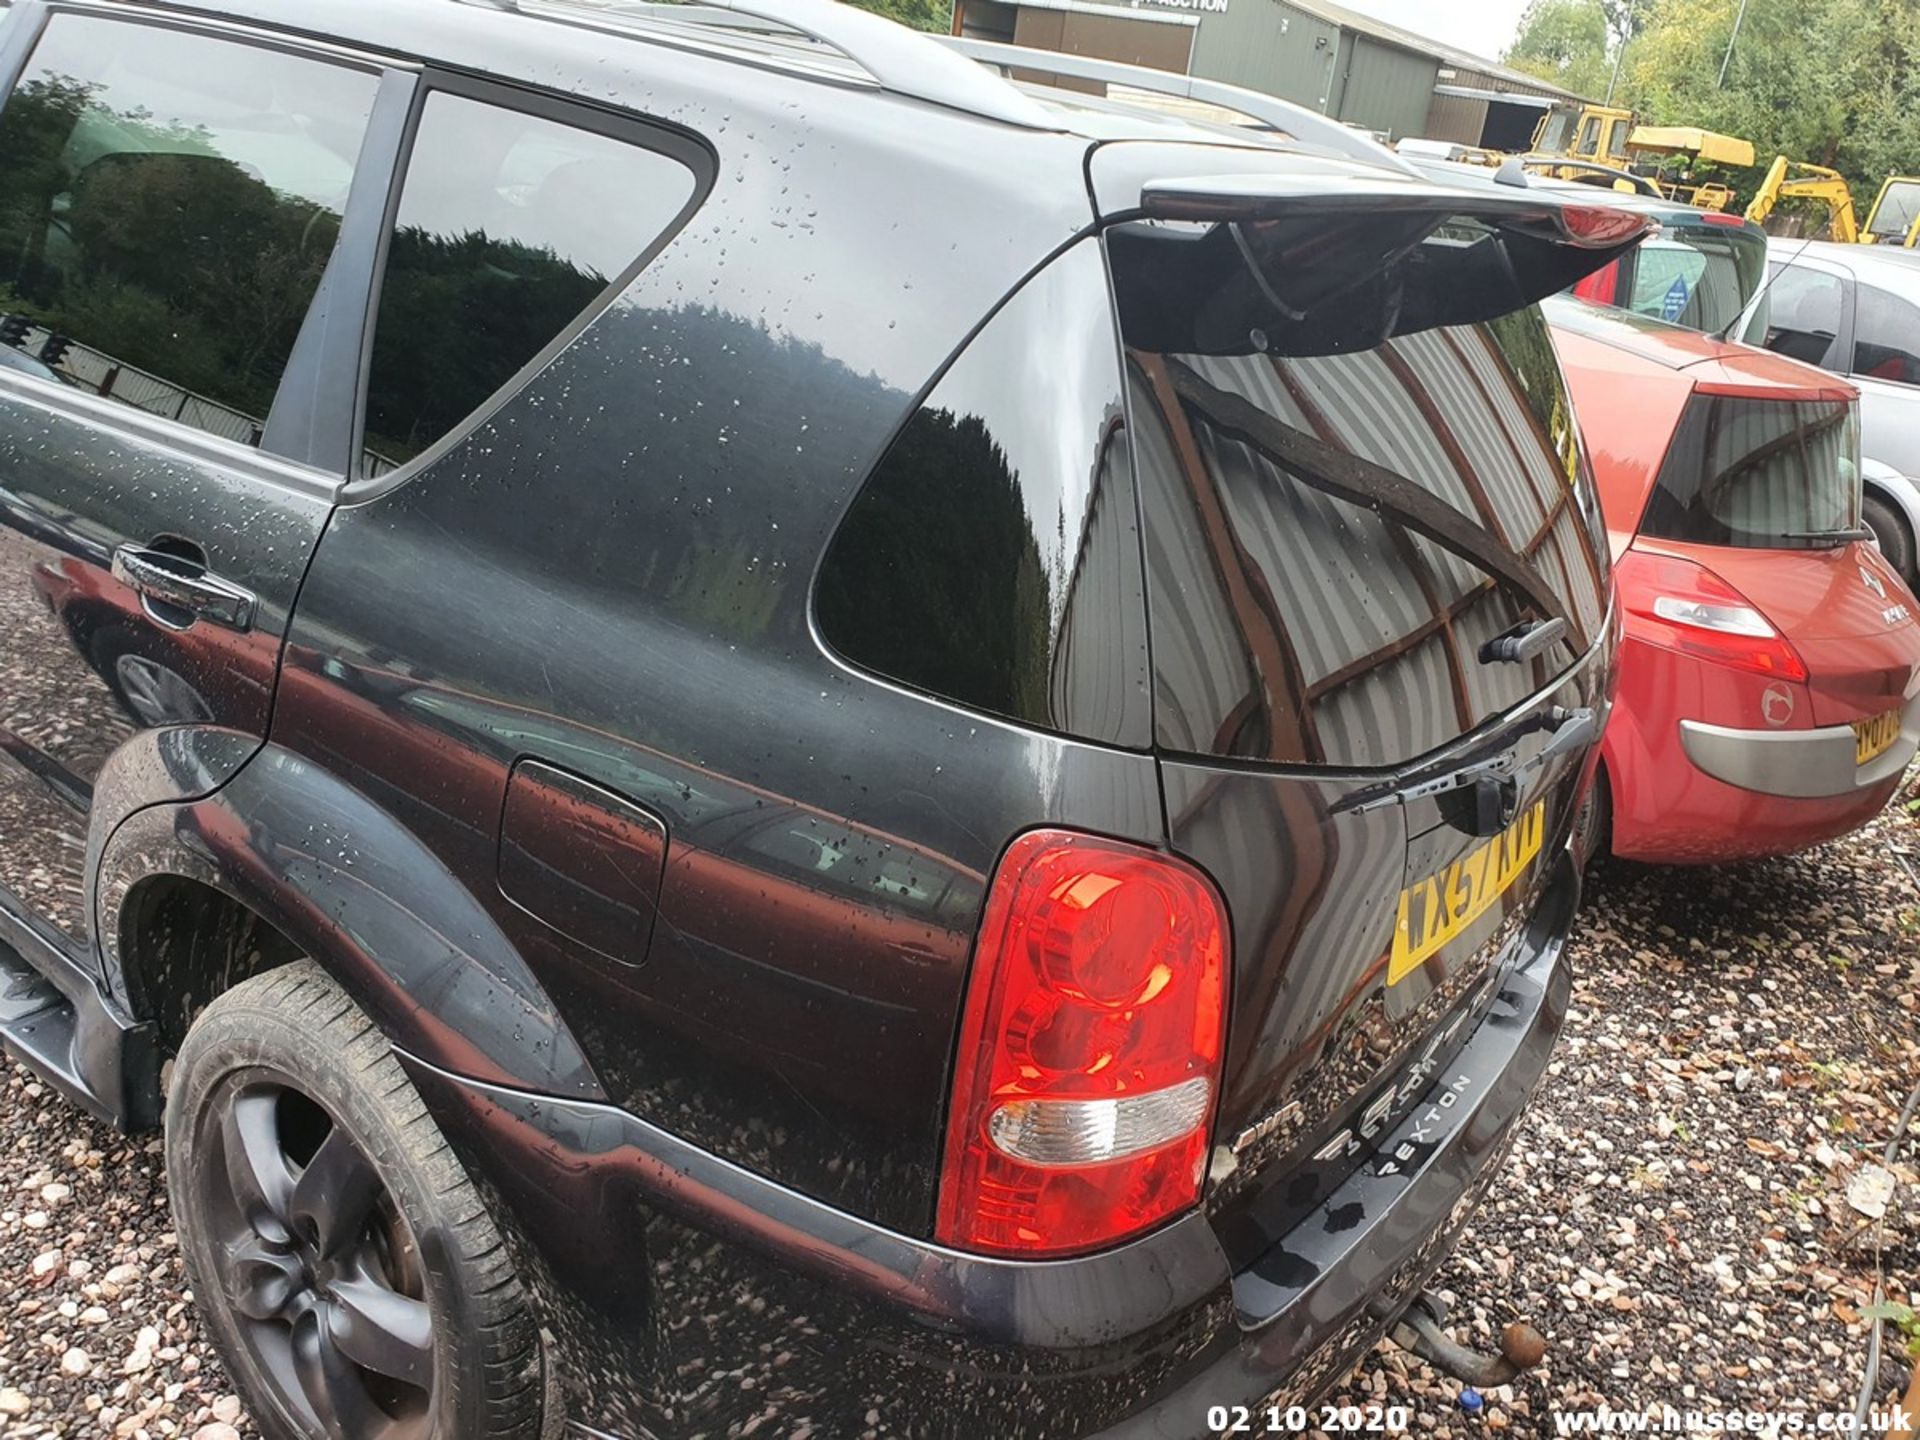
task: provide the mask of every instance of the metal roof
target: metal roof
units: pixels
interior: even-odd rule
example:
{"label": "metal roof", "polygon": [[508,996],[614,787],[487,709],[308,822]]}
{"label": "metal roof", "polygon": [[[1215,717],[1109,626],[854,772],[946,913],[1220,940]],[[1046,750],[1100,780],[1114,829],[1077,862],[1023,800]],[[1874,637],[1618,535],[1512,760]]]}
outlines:
{"label": "metal roof", "polygon": [[1538,77],[1325,0],[1285,0],[1286,4],[1326,21],[1383,43],[1431,57],[1455,69],[1464,70],[1570,100],[1582,100],[1586,98]]}
{"label": "metal roof", "polygon": [[1813,260],[1839,264],[1857,273],[1872,273],[1877,281],[1913,293],[1920,290],[1920,251],[1887,244],[1867,245],[1769,235],[1769,260],[1774,263],[1792,264],[1802,260]]}

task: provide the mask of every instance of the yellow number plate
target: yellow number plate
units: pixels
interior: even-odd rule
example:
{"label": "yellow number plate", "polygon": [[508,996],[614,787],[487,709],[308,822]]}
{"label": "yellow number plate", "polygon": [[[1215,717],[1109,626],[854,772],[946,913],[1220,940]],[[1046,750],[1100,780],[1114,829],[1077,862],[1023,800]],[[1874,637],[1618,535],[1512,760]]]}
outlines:
{"label": "yellow number plate", "polygon": [[1872,718],[1853,722],[1853,727],[1856,737],[1856,765],[1863,765],[1885,752],[1899,739],[1901,732],[1901,711],[1894,710]]}
{"label": "yellow number plate", "polygon": [[1544,804],[1537,803],[1505,831],[1436,874],[1401,891],[1387,984],[1396,984],[1486,912],[1523,875],[1542,848],[1544,836]]}

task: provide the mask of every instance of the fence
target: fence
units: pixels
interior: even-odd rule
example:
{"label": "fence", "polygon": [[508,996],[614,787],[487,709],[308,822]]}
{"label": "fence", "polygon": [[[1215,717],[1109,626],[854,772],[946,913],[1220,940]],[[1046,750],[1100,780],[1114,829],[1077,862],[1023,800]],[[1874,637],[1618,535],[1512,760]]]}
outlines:
{"label": "fence", "polygon": [[[175,419],[194,428],[251,446],[259,445],[264,429],[264,422],[71,339],[53,367],[58,376],[78,387],[162,417]],[[42,327],[29,327],[26,341],[19,348],[24,353],[39,359],[53,333]]]}

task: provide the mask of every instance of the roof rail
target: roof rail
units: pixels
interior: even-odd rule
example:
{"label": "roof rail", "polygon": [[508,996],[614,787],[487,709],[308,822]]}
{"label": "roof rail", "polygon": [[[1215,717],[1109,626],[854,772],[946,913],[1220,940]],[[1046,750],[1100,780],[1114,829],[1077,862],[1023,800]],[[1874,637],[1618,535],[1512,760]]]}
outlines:
{"label": "roof rail", "polygon": [[883,90],[1030,129],[1057,130],[1063,127],[1043,106],[1000,77],[956,55],[926,35],[856,7],[831,0],[700,0],[690,4],[604,3],[585,0],[463,0],[486,7],[564,19],[568,10],[583,16],[661,19],[677,23],[701,23],[704,10],[707,23],[718,23],[710,12],[721,12],[771,22],[835,50],[859,67]]}
{"label": "roof rail", "polygon": [[1104,82],[1205,103],[1238,113],[1310,145],[1415,176],[1419,173],[1408,162],[1370,137],[1314,111],[1267,94],[1203,78],[1090,57],[963,37],[937,37],[940,43],[984,65],[1032,71],[1053,76]]}

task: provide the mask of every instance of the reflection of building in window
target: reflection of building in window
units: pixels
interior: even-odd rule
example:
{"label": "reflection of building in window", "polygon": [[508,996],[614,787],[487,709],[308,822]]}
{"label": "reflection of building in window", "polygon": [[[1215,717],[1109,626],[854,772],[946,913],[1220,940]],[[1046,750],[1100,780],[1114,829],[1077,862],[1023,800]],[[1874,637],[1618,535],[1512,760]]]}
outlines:
{"label": "reflection of building in window", "polygon": [[1529,355],[1531,332],[1502,335],[1488,325],[1408,335],[1361,354],[1307,358],[1134,356],[1142,470],[1161,478],[1143,490],[1155,628],[1156,712],[1162,742],[1192,752],[1357,765],[1396,764],[1436,748],[1523,699],[1571,657],[1563,646],[1531,666],[1481,663],[1481,646],[1526,619],[1565,618],[1571,647],[1583,650],[1603,617],[1603,588],[1567,466],[1579,461],[1550,351]]}
{"label": "reflection of building in window", "polygon": [[1115,416],[1099,449],[1076,553],[1065,571],[1050,676],[1051,710],[1055,716],[1069,717],[1082,734],[1117,735],[1126,733],[1127,713],[1136,703],[1140,677],[1127,669],[1126,658],[1144,655],[1143,617],[1132,488],[1125,480],[1126,433]]}
{"label": "reflection of building in window", "polygon": [[1641,533],[1660,538],[1710,545],[1746,544],[1766,547],[1819,542],[1859,524],[1858,428],[1856,407],[1845,401],[1783,401],[1701,395],[1690,404],[1677,427],[1642,519]]}

